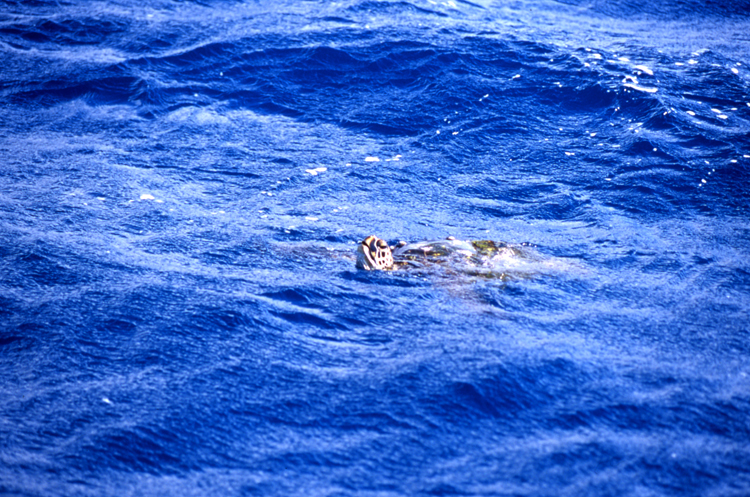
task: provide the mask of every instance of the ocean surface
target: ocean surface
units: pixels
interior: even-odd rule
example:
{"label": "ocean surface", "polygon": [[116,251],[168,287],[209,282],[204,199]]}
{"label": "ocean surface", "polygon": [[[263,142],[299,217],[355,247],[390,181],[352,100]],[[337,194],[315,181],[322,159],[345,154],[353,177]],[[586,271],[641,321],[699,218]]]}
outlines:
{"label": "ocean surface", "polygon": [[[0,8],[0,495],[34,496],[750,496],[750,6],[747,2],[554,0],[147,1],[5,1]],[[355,269],[356,244],[372,233],[392,243],[447,238],[503,241],[522,251],[479,274],[451,262],[385,271]]]}

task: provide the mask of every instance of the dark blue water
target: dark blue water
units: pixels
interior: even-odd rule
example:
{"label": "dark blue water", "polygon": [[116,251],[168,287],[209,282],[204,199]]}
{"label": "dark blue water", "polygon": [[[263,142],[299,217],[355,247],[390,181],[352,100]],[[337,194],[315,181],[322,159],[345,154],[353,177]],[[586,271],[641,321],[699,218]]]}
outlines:
{"label": "dark blue water", "polygon": [[[0,491],[4,495],[544,496],[748,496],[750,492],[750,19],[747,5],[738,2],[456,1],[51,1],[5,2],[0,9]],[[354,269],[355,244],[371,233],[393,242],[444,238],[491,239],[527,247],[526,255],[487,279],[444,266],[422,271],[365,272]]]}

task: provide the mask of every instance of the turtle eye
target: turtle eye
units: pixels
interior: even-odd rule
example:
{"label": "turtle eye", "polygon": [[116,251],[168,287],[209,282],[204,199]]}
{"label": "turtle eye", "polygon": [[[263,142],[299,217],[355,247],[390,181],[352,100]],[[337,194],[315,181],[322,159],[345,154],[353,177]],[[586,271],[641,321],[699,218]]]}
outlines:
{"label": "turtle eye", "polygon": [[377,246],[382,249],[384,249],[388,247],[387,243],[384,240],[380,239],[377,242]]}

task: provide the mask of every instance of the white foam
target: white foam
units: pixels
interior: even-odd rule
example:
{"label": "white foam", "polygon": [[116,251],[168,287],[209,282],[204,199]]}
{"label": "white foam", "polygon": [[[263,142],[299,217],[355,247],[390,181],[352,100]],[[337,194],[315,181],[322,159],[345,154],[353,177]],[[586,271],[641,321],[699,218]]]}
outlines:
{"label": "white foam", "polygon": [[381,160],[377,157],[371,156],[369,156],[365,158],[365,162],[378,162]]}
{"label": "white foam", "polygon": [[200,125],[221,124],[226,124],[231,121],[225,116],[213,110],[195,107],[183,107],[171,113],[168,118],[170,121],[185,122],[192,122]]}
{"label": "white foam", "polygon": [[650,93],[656,93],[658,90],[658,88],[646,87],[641,86],[636,84],[626,83],[624,86],[640,91]]}
{"label": "white foam", "polygon": [[315,176],[322,172],[324,172],[328,169],[325,167],[317,167],[319,168],[310,169],[306,169],[305,172],[311,174],[309,175]]}
{"label": "white foam", "polygon": [[653,75],[654,74],[652,70],[648,67],[644,65],[635,65],[634,68],[643,72],[649,75]]}

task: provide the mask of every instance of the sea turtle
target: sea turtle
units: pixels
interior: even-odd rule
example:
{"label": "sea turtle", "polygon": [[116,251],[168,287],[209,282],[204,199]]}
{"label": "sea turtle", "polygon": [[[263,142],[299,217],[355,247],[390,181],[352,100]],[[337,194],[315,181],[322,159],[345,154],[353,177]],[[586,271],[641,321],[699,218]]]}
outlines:
{"label": "sea turtle", "polygon": [[[357,248],[356,268],[367,270],[389,270],[401,267],[424,267],[436,264],[474,275],[492,277],[498,277],[496,262],[524,255],[520,249],[505,243],[487,240],[467,241],[458,240],[452,237],[442,240],[436,240],[413,243],[400,242],[391,248],[386,241],[372,235],[364,239]],[[508,264],[500,264],[501,268]]]}

